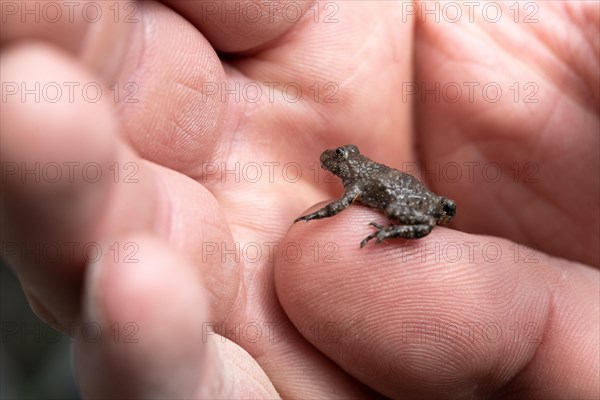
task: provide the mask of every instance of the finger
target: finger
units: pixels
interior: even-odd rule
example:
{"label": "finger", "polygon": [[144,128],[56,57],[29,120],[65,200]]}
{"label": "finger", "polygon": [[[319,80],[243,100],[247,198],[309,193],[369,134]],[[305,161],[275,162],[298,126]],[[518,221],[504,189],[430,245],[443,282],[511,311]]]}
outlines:
{"label": "finger", "polygon": [[[277,259],[275,279],[278,296],[287,314],[307,339],[352,375],[387,396],[398,398],[404,396],[453,398],[507,393],[545,398],[592,397],[598,390],[598,329],[599,323],[598,272],[588,267],[549,257],[505,240],[469,235],[436,226],[427,238],[412,241],[389,239],[379,245],[371,243],[361,250],[357,243],[373,229],[367,225],[373,220],[383,223],[383,218],[362,207],[352,207],[334,218],[293,225],[286,239],[287,243],[296,243],[307,256],[293,262],[281,257]],[[316,259],[310,249],[334,249]],[[322,326],[321,337],[314,338],[314,326]]]}
{"label": "finger", "polygon": [[[111,100],[117,111],[116,116],[121,128],[120,133],[142,157],[190,175],[198,174],[198,165],[213,154],[220,132],[224,129],[226,105],[219,96],[207,96],[206,92],[220,86],[224,79],[224,72],[218,57],[205,38],[190,24],[171,10],[156,2],[125,2],[121,3],[93,2],[71,4],[71,15],[66,4],[56,3],[60,15],[49,26],[43,25],[47,18],[35,17],[35,10],[31,19],[22,18],[26,4],[10,2],[18,9],[9,11],[3,24],[3,47],[22,41],[26,46],[29,39],[42,39],[71,52],[81,64],[93,70],[97,77],[93,82],[100,81],[107,99]],[[67,82],[78,82],[77,92],[89,81],[74,81],[72,76]],[[38,14],[46,6],[38,5]],[[230,109],[233,119],[237,114]],[[87,13],[94,13],[92,19]]]}
{"label": "finger", "polygon": [[197,26],[216,49],[223,52],[239,52],[255,49],[283,35],[295,25],[309,10],[313,5],[313,1],[305,1],[301,2],[286,0],[280,2],[243,0],[235,2],[225,0],[192,2],[179,0],[170,0],[164,2],[182,14],[196,26]]}
{"label": "finger", "polygon": [[207,294],[203,289],[202,279],[194,265],[176,255],[157,240],[142,236],[127,236],[120,241],[135,244],[138,251],[129,258],[115,260],[112,255],[103,257],[92,265],[86,281],[84,316],[81,328],[76,330],[76,359],[78,375],[84,396],[92,398],[250,398],[278,398],[277,392],[258,364],[241,348],[208,330],[211,315],[207,301]]}
{"label": "finger", "polygon": [[[67,95],[55,102],[43,101],[21,101],[21,96],[10,96],[4,104],[0,133],[3,145],[0,150],[3,169],[3,213],[7,223],[3,225],[3,254],[14,268],[35,310],[42,319],[60,326],[77,320],[79,309],[79,291],[87,260],[96,257],[98,253],[119,251],[119,242],[110,248],[100,248],[96,240],[101,236],[133,231],[151,232],[170,242],[199,265],[206,265],[202,257],[209,243],[231,243],[232,239],[216,201],[209,192],[192,180],[175,172],[141,161],[120,139],[118,125],[110,108],[102,98],[99,102],[71,101]],[[2,55],[2,71],[8,81],[22,82],[29,87],[67,81],[94,82],[93,78],[67,55],[50,46],[15,46]],[[230,259],[217,269],[201,268],[211,283],[212,304],[218,316],[231,310],[240,280],[236,261]],[[32,66],[46,65],[42,72]]]}
{"label": "finger", "polygon": [[94,82],[94,78],[70,60],[69,56],[53,48],[39,45],[15,46],[4,52],[1,62],[4,78],[20,87],[33,88],[33,94],[8,96],[4,103],[0,132],[3,145],[0,152],[2,162],[3,214],[8,220],[3,224],[4,252],[11,264],[20,266],[17,272],[28,295],[47,304],[54,316],[44,315],[46,319],[72,319],[77,311],[77,302],[73,302],[71,297],[78,287],[82,271],[77,269],[85,256],[83,246],[93,240],[93,228],[98,228],[98,217],[110,202],[114,211],[127,212],[130,219],[120,219],[118,226],[124,229],[132,220],[139,229],[152,226],[152,202],[133,208],[129,205],[137,196],[146,197],[149,189],[141,173],[136,177],[142,183],[134,185],[117,185],[110,174],[111,168],[135,161],[134,156],[117,139],[118,128],[105,101],[72,100],[67,94],[51,100],[34,89],[58,82]]}
{"label": "finger", "polygon": [[139,47],[127,44],[136,44],[140,23],[140,11],[135,1],[125,1],[117,3],[105,3],[86,0],[75,3],[56,2],[52,3],[16,2],[2,0],[0,4],[0,8],[3,12],[1,45],[4,49],[16,43],[24,44],[42,41],[65,50],[82,61],[105,79],[118,72],[115,67],[139,52]]}

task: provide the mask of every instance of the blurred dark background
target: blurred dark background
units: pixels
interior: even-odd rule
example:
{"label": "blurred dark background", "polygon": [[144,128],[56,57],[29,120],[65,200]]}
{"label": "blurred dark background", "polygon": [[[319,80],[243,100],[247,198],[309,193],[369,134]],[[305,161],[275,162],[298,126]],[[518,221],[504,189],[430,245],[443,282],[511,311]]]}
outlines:
{"label": "blurred dark background", "polygon": [[0,325],[1,329],[0,352],[0,399],[80,399],[73,377],[71,362],[71,339],[48,326],[34,315],[28,304],[17,279],[4,261],[0,259]]}

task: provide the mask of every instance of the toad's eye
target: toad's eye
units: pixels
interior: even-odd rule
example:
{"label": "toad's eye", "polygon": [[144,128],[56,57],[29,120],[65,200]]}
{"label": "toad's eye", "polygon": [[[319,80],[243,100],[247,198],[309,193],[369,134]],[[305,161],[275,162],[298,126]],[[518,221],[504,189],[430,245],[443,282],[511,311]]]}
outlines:
{"label": "toad's eye", "polygon": [[339,156],[345,156],[345,154],[344,149],[340,148],[337,148],[335,151],[336,155]]}

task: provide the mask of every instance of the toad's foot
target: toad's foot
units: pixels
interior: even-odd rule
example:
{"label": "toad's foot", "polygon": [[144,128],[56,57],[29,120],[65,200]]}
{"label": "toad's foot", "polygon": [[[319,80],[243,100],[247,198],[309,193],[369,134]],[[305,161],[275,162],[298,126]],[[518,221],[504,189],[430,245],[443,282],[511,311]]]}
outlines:
{"label": "toad's foot", "polygon": [[316,219],[326,218],[327,217],[335,214],[331,214],[327,207],[323,208],[310,214],[305,215],[298,218],[294,220],[294,223],[301,221],[305,221],[307,222]]}
{"label": "toad's foot", "polygon": [[316,213],[305,215],[295,219],[293,222],[294,223],[296,223],[300,221],[305,221],[307,222],[313,219],[314,219],[318,218],[314,215]]}
{"label": "toad's foot", "polygon": [[327,206],[317,211],[300,217],[295,219],[294,223],[301,221],[303,221],[307,222],[316,219],[320,219],[329,217],[335,215],[336,213],[331,211]]}
{"label": "toad's foot", "polygon": [[375,243],[379,243],[388,238],[394,238],[401,237],[407,239],[414,239],[421,238],[428,235],[433,228],[433,225],[424,224],[408,225],[395,225],[391,224],[388,226],[383,226],[371,221],[370,225],[378,229],[377,231],[371,234],[361,241],[360,246],[362,249],[372,238],[377,238]]}

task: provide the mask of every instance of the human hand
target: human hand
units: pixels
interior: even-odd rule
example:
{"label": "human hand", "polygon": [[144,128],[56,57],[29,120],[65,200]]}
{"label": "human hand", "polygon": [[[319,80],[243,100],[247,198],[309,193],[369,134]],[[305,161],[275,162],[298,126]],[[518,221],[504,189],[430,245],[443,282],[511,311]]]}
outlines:
{"label": "human hand", "polygon": [[[377,391],[392,397],[412,390],[415,380],[398,380],[396,376],[415,377],[435,389],[436,375],[403,361],[403,348],[388,335],[380,342],[360,339],[379,332],[392,332],[399,321],[414,320],[399,293],[407,293],[436,299],[435,293],[415,284],[430,278],[455,277],[457,270],[445,263],[398,265],[398,241],[354,253],[373,212],[354,207],[331,220],[296,225],[286,234],[292,220],[314,202],[333,196],[332,185],[314,184],[307,171],[323,148],[354,142],[369,156],[388,165],[418,161],[473,160],[473,154],[448,154],[448,139],[433,135],[440,129],[431,122],[475,115],[472,104],[428,110],[430,103],[416,109],[416,130],[411,129],[411,105],[396,93],[411,78],[412,21],[401,25],[402,10],[392,4],[339,4],[334,24],[314,23],[308,18],[292,26],[281,20],[269,30],[256,29],[260,24],[245,24],[251,40],[242,39],[244,28],[203,19],[193,2],[172,3],[211,40],[207,42],[193,27],[160,5],[141,5],[144,22],[107,31],[94,26],[53,26],[55,43],[82,55],[75,61],[53,49],[24,45],[4,51],[2,70],[11,81],[43,80],[37,67],[43,61],[47,80],[84,82],[95,79],[84,66],[92,67],[105,84],[133,80],[139,85],[139,104],[119,104],[114,112],[106,100],[100,103],[59,104],[4,103],[2,160],[97,162],[105,167],[132,162],[140,167],[137,185],[113,184],[75,185],[58,200],[80,211],[77,219],[52,226],[46,233],[30,226],[20,236],[44,242],[57,237],[57,226],[64,237],[107,243],[135,243],[139,248],[138,264],[111,261],[110,253],[92,266],[82,285],[85,258],[52,263],[16,263],[16,270],[38,314],[64,328],[65,322],[95,321],[107,329],[116,322],[135,321],[139,343],[89,342],[80,336],[77,341],[78,376],[86,395],[164,393],[171,396],[244,397],[251,393],[274,397],[270,381],[283,397],[357,397]],[[297,84],[309,95],[296,104],[278,98],[253,104],[201,93],[223,82]],[[443,297],[429,309],[445,316],[444,321],[462,321],[442,305],[468,303],[458,292],[487,282],[486,288],[504,284],[518,270],[521,282],[530,270],[516,264],[511,268],[490,268],[474,259],[462,280],[456,279],[452,304]],[[302,181],[292,184],[277,173],[274,183],[264,178],[255,183],[207,172],[206,167],[277,163],[281,167],[292,159],[305,167]],[[338,262],[328,269],[326,263],[290,262],[276,256],[277,275],[264,243],[297,243],[302,248],[332,241],[338,243]],[[455,226],[465,230],[521,239],[508,222],[490,229],[471,216],[490,209],[468,203],[470,190],[431,184],[435,192],[455,198],[460,206]],[[415,42],[417,76],[424,80],[440,79],[421,65],[430,65],[426,37],[437,37],[434,25],[419,25]],[[414,357],[438,366],[458,353],[490,355],[489,343],[458,341],[446,359]],[[221,258],[224,249],[256,243],[264,250],[256,263]],[[41,206],[24,202],[36,192],[48,196],[51,189],[28,184],[9,193],[28,214]],[[482,241],[486,239],[437,227],[426,241]],[[265,43],[260,51],[225,62],[225,70],[211,50],[240,51]],[[578,286],[580,315],[588,317],[598,304],[586,297],[578,278],[566,282]],[[471,319],[498,314],[494,299],[476,299],[484,305]],[[469,131],[456,129],[455,147],[471,149]],[[524,314],[496,321],[502,324],[547,321]],[[567,257],[570,245],[553,252],[553,243],[537,243],[541,250]],[[390,283],[364,297],[363,285],[383,280]],[[513,353],[507,353],[484,371],[500,371]],[[238,343],[223,345],[218,335],[206,334],[207,325]],[[503,114],[479,122],[485,127],[503,122]],[[70,29],[98,33],[84,42]],[[409,343],[417,356],[432,345]],[[479,377],[477,359],[463,369]],[[468,379],[455,382],[449,393],[459,393]],[[591,273],[584,266],[568,269],[577,276]],[[231,376],[231,361],[248,365]],[[217,256],[207,257],[208,248],[223,243]],[[537,350],[531,343],[518,342],[517,350]],[[489,159],[512,156],[510,146]],[[259,326],[263,333],[255,337],[243,329]],[[544,273],[525,288],[540,288]],[[321,18],[337,9],[321,4]],[[545,296],[533,290],[528,306]],[[239,392],[222,392],[235,379]],[[420,141],[420,153],[411,150],[415,136]],[[339,341],[322,340],[332,329]],[[551,276],[558,267],[546,264],[543,269]],[[520,193],[525,185],[511,185],[509,190]],[[419,321],[432,321],[420,308]],[[360,279],[352,286],[344,282],[355,275]],[[58,220],[73,212],[49,215]],[[315,326],[327,331],[311,336]],[[365,220],[349,221],[357,212]],[[493,133],[510,132],[514,124]],[[48,217],[45,209],[34,221]],[[510,292],[510,299],[519,299],[519,293]],[[108,388],[106,381],[121,383]],[[374,269],[374,260],[385,260]],[[155,237],[138,236],[139,231]]]}
{"label": "human hand", "polygon": [[415,49],[416,85],[427,85],[414,95],[416,153],[407,159],[418,159],[422,174],[434,192],[457,200],[457,214],[451,226],[459,230],[436,228],[424,240],[387,242],[360,250],[357,245],[373,220],[385,224],[385,218],[358,206],[333,218],[294,226],[285,240],[305,246],[334,239],[340,246],[334,261],[290,263],[280,258],[276,268],[276,285],[283,308],[297,327],[307,332],[314,323],[329,324],[329,341],[308,339],[354,377],[389,397],[448,398],[506,396],[542,398],[598,397],[598,376],[598,264],[598,175],[598,118],[598,4],[548,2],[531,4],[520,10],[521,22],[527,16],[538,19],[538,23],[505,23],[513,17],[513,3],[502,3],[503,23],[489,23],[479,18],[469,24],[465,5],[460,23],[433,23],[434,15],[417,15]]}

